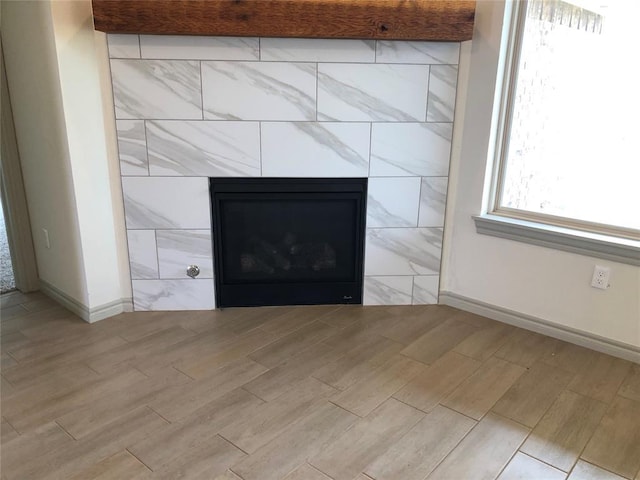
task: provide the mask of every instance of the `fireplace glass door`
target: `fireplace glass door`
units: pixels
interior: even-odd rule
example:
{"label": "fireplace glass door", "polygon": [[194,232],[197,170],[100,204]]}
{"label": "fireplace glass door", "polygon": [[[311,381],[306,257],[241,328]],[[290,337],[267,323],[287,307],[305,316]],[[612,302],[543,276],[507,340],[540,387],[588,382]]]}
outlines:
{"label": "fireplace glass door", "polygon": [[362,303],[363,252],[366,202],[366,179],[237,178],[210,178],[215,260],[216,304],[220,307],[239,306]]}

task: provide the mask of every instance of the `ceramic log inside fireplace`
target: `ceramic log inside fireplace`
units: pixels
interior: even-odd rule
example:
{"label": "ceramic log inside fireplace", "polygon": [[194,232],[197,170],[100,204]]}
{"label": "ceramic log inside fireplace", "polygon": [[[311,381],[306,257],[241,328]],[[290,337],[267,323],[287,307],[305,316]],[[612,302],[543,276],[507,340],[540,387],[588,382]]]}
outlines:
{"label": "ceramic log inside fireplace", "polygon": [[338,179],[334,178],[210,178],[216,297],[218,307],[245,306],[329,304],[362,304],[362,293],[367,179],[361,178]]}

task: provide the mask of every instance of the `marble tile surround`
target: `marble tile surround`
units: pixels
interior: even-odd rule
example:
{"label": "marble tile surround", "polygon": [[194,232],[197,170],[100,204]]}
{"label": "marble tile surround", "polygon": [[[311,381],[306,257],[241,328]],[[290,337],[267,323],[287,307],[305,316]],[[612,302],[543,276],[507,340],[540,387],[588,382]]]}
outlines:
{"label": "marble tile surround", "polygon": [[[208,181],[209,176],[284,177],[369,177],[365,256],[364,304],[376,305],[437,303],[440,265],[459,55],[459,43],[386,41],[123,35],[108,35],[108,39],[135,310],[182,310],[215,308]],[[202,271],[196,280],[186,276],[186,267],[196,263]]]}

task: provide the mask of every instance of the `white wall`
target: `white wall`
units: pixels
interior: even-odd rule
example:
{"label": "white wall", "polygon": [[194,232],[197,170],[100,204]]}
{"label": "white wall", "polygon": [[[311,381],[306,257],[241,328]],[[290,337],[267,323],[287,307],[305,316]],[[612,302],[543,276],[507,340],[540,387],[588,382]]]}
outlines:
{"label": "white wall", "polygon": [[[80,245],[78,218],[75,208],[76,203],[71,170],[54,42],[50,7],[47,2],[11,2],[2,2],[2,24],[1,33],[9,87],[30,215],[39,274],[40,278],[79,302],[86,303],[87,297]],[[44,244],[43,227],[49,231],[51,248],[47,249]]]}
{"label": "white wall", "polygon": [[[116,230],[117,226],[123,226],[123,211],[121,194],[114,195],[114,191],[120,192],[115,146],[115,126],[112,109],[106,111],[101,88],[101,76],[109,72],[101,63],[108,65],[105,34],[94,32],[91,5],[90,1],[58,0],[51,3],[56,48],[73,178],[77,201],[76,207],[79,223],[88,294],[88,304],[92,309],[120,299],[122,289],[120,271],[122,255],[118,252],[118,240],[126,253],[123,228]],[[109,169],[110,163],[115,168]]]}
{"label": "white wall", "polygon": [[[36,249],[40,277],[46,287],[71,306],[87,320],[94,320],[119,311],[130,298],[123,214],[115,140],[115,129],[111,105],[101,87],[108,84],[108,70],[105,35],[93,32],[90,0],[45,2],[2,2],[2,36],[6,59],[8,79]],[[41,228],[48,229],[52,248],[46,249]]]}
{"label": "white wall", "polygon": [[[505,4],[501,1],[478,1],[477,6],[474,40],[464,44],[461,53],[457,118],[464,118],[455,131],[445,235],[441,291],[545,321],[640,348],[640,268],[632,266],[478,234],[471,216],[485,212],[492,157],[491,131],[496,119],[494,105],[500,48],[503,44],[502,31]],[[611,286],[606,292],[589,287],[594,264],[611,267]]]}

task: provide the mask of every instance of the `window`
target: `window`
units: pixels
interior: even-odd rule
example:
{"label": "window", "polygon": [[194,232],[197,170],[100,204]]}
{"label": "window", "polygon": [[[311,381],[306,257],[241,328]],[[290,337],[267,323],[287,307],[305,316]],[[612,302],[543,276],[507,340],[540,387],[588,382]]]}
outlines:
{"label": "window", "polygon": [[[494,196],[493,213],[500,216],[595,233],[605,236],[633,240],[625,244],[637,247],[640,231],[640,76],[634,59],[638,56],[635,23],[640,12],[640,3],[615,0],[531,0],[527,2],[515,2],[514,24],[506,68]],[[633,254],[640,260],[640,251]]]}

